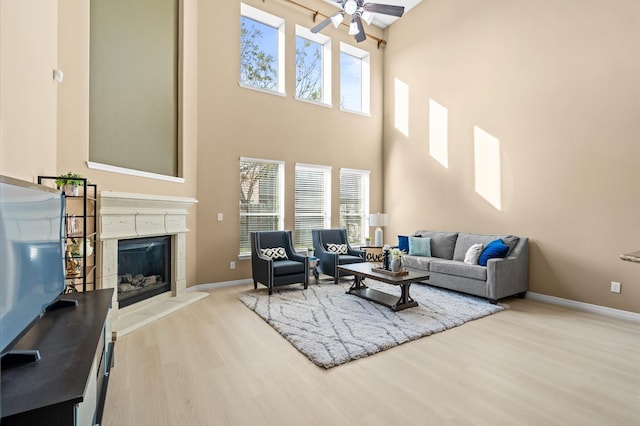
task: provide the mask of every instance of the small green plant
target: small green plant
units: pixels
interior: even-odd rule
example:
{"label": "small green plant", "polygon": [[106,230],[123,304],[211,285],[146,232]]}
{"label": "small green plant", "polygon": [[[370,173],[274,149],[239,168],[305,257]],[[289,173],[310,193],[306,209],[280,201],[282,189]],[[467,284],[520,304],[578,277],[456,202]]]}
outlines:
{"label": "small green plant", "polygon": [[83,178],[80,174],[69,172],[58,176],[55,182],[59,188],[67,184],[76,185],[82,185],[84,180],[78,180],[78,178]]}

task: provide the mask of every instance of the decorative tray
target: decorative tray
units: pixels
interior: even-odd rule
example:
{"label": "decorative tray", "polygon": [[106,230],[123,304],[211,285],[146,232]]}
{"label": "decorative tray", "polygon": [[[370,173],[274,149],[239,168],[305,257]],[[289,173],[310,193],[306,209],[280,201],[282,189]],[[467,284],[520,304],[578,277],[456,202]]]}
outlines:
{"label": "decorative tray", "polygon": [[382,268],[374,267],[372,267],[372,271],[375,272],[384,274],[392,276],[401,276],[410,274],[408,270],[403,270],[396,272],[394,272],[390,270],[386,270]]}

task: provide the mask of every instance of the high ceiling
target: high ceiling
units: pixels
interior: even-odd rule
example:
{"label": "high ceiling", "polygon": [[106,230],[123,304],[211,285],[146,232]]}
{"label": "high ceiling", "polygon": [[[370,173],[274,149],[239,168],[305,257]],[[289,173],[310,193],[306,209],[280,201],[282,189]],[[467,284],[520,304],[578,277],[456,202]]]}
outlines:
{"label": "high ceiling", "polygon": [[[373,0],[365,2],[395,5],[401,6],[405,6],[405,14],[412,8],[421,2],[423,0]],[[372,24],[384,29],[385,28],[390,25],[394,22],[399,18],[387,15],[379,14],[375,14]],[[333,5],[338,9],[340,8],[335,1],[331,0],[324,0],[324,1]]]}

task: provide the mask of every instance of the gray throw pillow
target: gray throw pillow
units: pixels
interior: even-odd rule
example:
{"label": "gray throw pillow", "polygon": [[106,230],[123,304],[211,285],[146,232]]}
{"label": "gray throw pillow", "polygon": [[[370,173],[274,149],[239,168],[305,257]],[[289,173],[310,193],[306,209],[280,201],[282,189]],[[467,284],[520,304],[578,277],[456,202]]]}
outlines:
{"label": "gray throw pillow", "polygon": [[457,238],[458,238],[458,233],[453,233],[430,231],[416,231],[415,236],[431,238],[431,256],[449,260],[452,260]]}
{"label": "gray throw pillow", "polygon": [[508,246],[509,246],[509,250],[506,256],[510,256],[518,242],[519,242],[519,237],[511,235],[507,236],[505,236],[501,238],[504,244]]}

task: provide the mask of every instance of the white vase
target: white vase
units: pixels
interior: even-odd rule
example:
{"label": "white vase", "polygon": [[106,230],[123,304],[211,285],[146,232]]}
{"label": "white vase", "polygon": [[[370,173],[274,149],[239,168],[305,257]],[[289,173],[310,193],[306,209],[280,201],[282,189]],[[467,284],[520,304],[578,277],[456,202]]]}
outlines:
{"label": "white vase", "polygon": [[63,192],[64,190],[66,196],[78,196],[79,194],[79,186],[76,184],[65,184],[63,187]]}
{"label": "white vase", "polygon": [[392,259],[390,263],[390,268],[392,272],[399,272],[401,269],[401,259]]}

